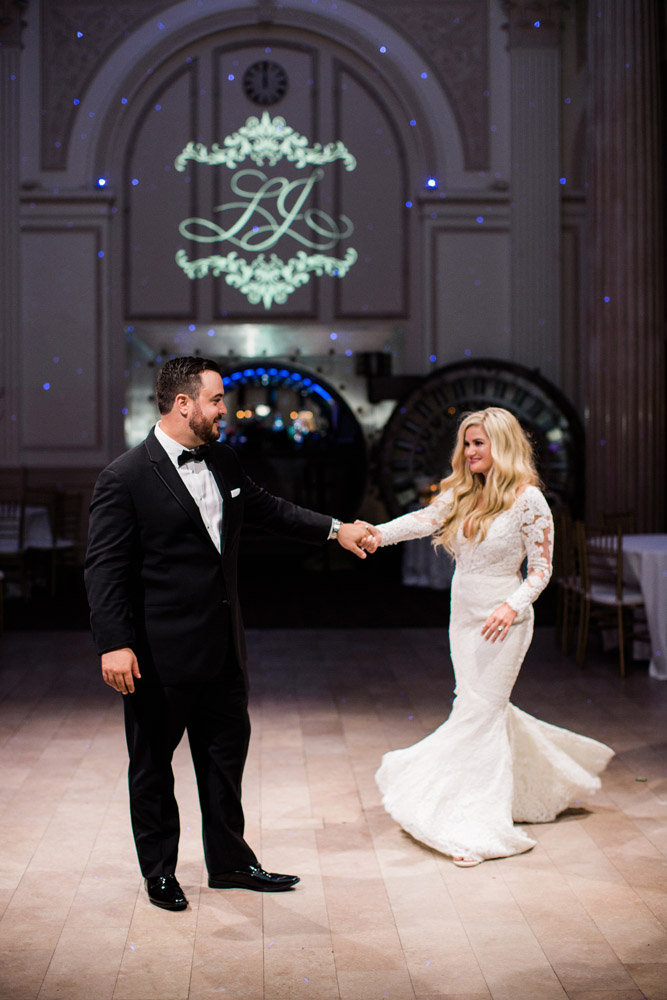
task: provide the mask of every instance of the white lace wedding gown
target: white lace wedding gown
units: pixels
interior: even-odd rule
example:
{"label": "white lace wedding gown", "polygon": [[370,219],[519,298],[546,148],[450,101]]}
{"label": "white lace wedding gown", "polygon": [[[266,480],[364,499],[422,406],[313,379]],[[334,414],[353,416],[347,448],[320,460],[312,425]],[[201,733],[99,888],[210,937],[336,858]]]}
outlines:
{"label": "white lace wedding gown", "polygon": [[[386,753],[376,776],[384,807],[405,830],[422,842],[446,854],[483,860],[521,853],[532,848],[536,842],[512,822],[547,822],[575,801],[589,796],[601,786],[598,776],[614,753],[602,743],[540,721],[510,704],[509,697],[533,634],[533,603],[550,579],[554,524],[546,501],[537,487],[528,486],[509,509],[495,517],[484,540],[478,544],[459,533],[455,543],[456,564],[451,594],[450,648],[456,679],[456,696],[450,716],[439,728],[415,745]],[[444,492],[426,508],[380,525],[383,546],[433,534],[442,522],[451,496]],[[489,614],[505,601],[518,613],[504,641],[489,642],[480,633]],[[527,578],[522,582],[519,568],[527,556]]]}

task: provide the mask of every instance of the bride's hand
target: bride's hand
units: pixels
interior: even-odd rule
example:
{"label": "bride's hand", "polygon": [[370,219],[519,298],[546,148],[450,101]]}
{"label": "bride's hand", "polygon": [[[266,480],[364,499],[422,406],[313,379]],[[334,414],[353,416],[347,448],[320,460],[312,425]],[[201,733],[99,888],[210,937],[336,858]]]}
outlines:
{"label": "bride's hand", "polygon": [[361,546],[366,549],[370,554],[374,553],[381,544],[382,536],[381,531],[375,526],[368,524],[368,522],[357,519],[354,523],[357,524],[363,524],[367,531],[369,536],[361,542]]}
{"label": "bride's hand", "polygon": [[510,627],[516,618],[517,612],[510,607],[507,603],[504,603],[490,614],[482,628],[481,633],[485,639],[494,642],[499,639],[502,641],[506,638]]}

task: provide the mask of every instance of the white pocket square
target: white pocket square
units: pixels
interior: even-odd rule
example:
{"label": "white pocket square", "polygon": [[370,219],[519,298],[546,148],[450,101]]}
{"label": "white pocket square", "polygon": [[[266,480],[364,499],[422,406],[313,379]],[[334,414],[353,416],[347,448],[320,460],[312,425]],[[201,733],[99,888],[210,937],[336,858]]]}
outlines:
{"label": "white pocket square", "polygon": [[237,497],[240,493],[240,488],[236,488],[231,490],[231,498],[233,498]]}

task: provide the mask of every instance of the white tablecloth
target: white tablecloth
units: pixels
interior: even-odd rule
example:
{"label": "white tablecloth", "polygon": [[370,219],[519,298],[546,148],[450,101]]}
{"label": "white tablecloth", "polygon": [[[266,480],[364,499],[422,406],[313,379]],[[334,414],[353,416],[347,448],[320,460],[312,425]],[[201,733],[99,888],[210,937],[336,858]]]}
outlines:
{"label": "white tablecloth", "polygon": [[624,569],[628,570],[640,585],[646,609],[651,642],[649,674],[654,678],[667,680],[667,534],[637,534],[623,536]]}
{"label": "white tablecloth", "polygon": [[48,508],[44,506],[27,505],[25,509],[24,522],[24,548],[48,548],[52,546],[52,532]]}
{"label": "white tablecloth", "polygon": [[[51,527],[48,508],[44,506],[26,505],[24,513],[24,526],[23,549],[36,548],[50,548],[53,544]],[[18,539],[6,539],[4,544],[0,543],[0,552],[16,553],[18,548]]]}

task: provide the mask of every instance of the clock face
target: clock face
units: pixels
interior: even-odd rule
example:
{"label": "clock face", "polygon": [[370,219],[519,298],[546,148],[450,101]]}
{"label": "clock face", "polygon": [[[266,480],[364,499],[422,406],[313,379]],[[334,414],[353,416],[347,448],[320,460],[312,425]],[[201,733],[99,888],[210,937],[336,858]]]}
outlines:
{"label": "clock face", "polygon": [[557,389],[540,376],[521,366],[492,361],[478,361],[450,365],[426,377],[421,385],[398,404],[385,428],[380,447],[380,483],[383,497],[392,516],[415,509],[427,494],[429,485],[437,482],[451,472],[450,459],[455,443],[458,426],[463,414],[493,406],[503,407],[515,415],[528,435],[535,450],[538,470],[550,502],[567,504],[576,514],[582,502],[583,457],[583,431],[575,411]]}
{"label": "clock face", "polygon": [[249,99],[258,105],[267,106],[277,103],[285,95],[288,85],[288,78],[284,69],[277,63],[267,60],[261,60],[250,65],[244,74],[242,84],[244,92]]}

